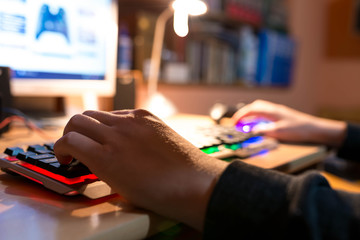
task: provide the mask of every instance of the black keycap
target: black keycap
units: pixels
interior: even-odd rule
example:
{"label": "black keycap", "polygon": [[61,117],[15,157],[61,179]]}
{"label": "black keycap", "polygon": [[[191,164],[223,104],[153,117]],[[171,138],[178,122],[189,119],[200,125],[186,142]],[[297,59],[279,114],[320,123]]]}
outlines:
{"label": "black keycap", "polygon": [[91,174],[93,173],[83,164],[82,163],[77,161],[77,162],[74,163],[69,165],[69,168],[67,169],[66,176],[68,176],[70,178],[80,176]]}
{"label": "black keycap", "polygon": [[24,160],[24,161],[28,162],[32,164],[37,165],[38,161],[44,159],[54,158],[55,157],[51,154],[42,154],[40,155],[35,155],[27,156],[29,157]]}
{"label": "black keycap", "polygon": [[76,160],[73,160],[70,164],[66,165],[62,165],[58,162],[56,158],[52,157],[54,158],[42,159],[37,162],[37,166],[45,169],[53,173],[64,176],[64,177],[71,178],[79,177],[85,175],[91,174],[91,171],[83,164]]}
{"label": "black keycap", "polygon": [[36,155],[36,153],[32,152],[21,152],[15,156],[20,160],[26,161],[26,160],[29,156]]}
{"label": "black keycap", "polygon": [[45,150],[40,149],[36,149],[34,152],[38,154],[49,154],[54,155],[54,152],[52,150],[44,149]]}
{"label": "black keycap", "polygon": [[47,143],[43,145],[49,150],[53,151],[54,149],[53,150],[54,144],[55,143]]}
{"label": "black keycap", "polygon": [[33,160],[47,159],[48,158],[52,158],[55,156],[51,154],[38,154],[40,155],[34,154],[36,155],[31,155],[27,158]]}
{"label": "black keycap", "polygon": [[37,166],[45,169],[47,168],[49,164],[56,163],[59,161],[55,158],[49,158],[47,159],[42,159],[37,161]]}
{"label": "black keycap", "polygon": [[5,148],[7,149],[3,152],[6,154],[12,157],[16,157],[19,153],[25,152],[24,151],[22,148],[18,147],[13,147],[9,148]]}
{"label": "black keycap", "polygon": [[39,155],[33,152],[24,152],[26,153],[22,153],[18,154],[17,158],[23,161],[30,163],[34,165],[37,165],[37,161],[41,159],[53,158],[54,156],[51,154],[43,154]]}
{"label": "black keycap", "polygon": [[37,145],[32,145],[28,146],[27,151],[35,152],[37,150],[46,150],[46,147],[42,145],[36,144]]}
{"label": "black keycap", "polygon": [[51,172],[62,175],[64,174],[60,174],[60,170],[61,164],[59,162],[55,162],[53,163],[47,164],[47,166],[43,169],[45,169]]}

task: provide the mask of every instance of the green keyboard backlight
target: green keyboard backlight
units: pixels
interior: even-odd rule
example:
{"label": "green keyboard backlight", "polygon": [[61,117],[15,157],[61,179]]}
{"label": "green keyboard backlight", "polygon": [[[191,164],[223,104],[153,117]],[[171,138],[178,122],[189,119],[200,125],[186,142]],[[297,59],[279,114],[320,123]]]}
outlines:
{"label": "green keyboard backlight", "polygon": [[212,154],[213,153],[218,152],[220,151],[218,147],[219,146],[212,146],[214,147],[210,147],[201,149],[204,153],[208,154]]}
{"label": "green keyboard backlight", "polygon": [[233,151],[240,149],[242,147],[241,143],[237,143],[235,144],[225,144],[224,147],[228,149],[235,150]]}

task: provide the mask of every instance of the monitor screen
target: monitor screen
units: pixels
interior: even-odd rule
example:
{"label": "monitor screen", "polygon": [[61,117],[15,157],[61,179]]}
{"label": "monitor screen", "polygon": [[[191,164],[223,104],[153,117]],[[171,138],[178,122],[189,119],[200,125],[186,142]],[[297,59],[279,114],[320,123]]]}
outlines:
{"label": "monitor screen", "polygon": [[51,96],[78,95],[85,91],[92,91],[99,95],[113,95],[114,89],[116,67],[117,29],[117,10],[116,1],[109,0],[0,0],[0,66],[6,66],[12,69],[11,89],[14,95],[46,95]]}

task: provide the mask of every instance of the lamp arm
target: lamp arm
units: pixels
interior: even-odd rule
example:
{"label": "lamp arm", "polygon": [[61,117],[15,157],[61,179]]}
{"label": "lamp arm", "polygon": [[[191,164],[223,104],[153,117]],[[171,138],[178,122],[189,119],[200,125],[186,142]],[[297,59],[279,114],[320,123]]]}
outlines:
{"label": "lamp arm", "polygon": [[166,23],[168,20],[173,14],[173,10],[169,9],[171,8],[166,8],[159,16],[156,21],[155,30],[152,49],[151,59],[150,64],[148,84],[148,97],[151,97],[157,90],[157,86],[159,78],[160,67],[161,61],[162,50],[164,38]]}

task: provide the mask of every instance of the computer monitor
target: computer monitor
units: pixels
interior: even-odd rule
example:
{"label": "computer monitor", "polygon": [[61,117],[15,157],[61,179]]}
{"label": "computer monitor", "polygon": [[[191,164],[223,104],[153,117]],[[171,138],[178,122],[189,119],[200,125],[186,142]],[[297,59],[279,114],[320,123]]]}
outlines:
{"label": "computer monitor", "polygon": [[0,66],[9,66],[12,70],[11,91],[14,96],[77,96],[81,95],[112,96],[115,92],[118,21],[117,17],[118,9],[117,0],[0,0]]}

